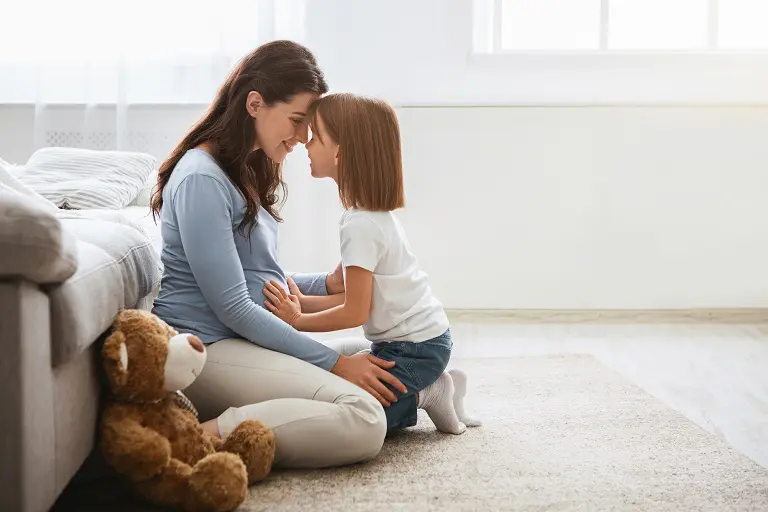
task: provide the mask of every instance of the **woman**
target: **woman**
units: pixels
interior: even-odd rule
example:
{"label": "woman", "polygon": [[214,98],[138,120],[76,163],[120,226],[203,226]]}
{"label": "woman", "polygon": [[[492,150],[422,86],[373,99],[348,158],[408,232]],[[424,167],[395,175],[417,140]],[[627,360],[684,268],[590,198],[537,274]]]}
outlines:
{"label": "woman", "polygon": [[[196,405],[207,430],[224,438],[244,419],[258,419],[275,431],[277,448],[275,464],[285,467],[326,467],[367,460],[379,453],[387,429],[382,404],[397,399],[384,381],[405,393],[405,387],[387,371],[393,364],[368,354],[343,355],[297,331],[263,308],[262,288],[270,279],[285,284],[286,277],[277,262],[278,188],[283,187],[280,164],[297,143],[307,143],[307,112],[312,102],[329,89],[313,55],[303,46],[283,40],[263,45],[244,58],[225,81],[205,116],[192,128],[160,168],[158,186],[152,201],[153,212],[160,217],[164,245],[161,257],[165,270],[153,312],[177,330],[198,335],[208,346],[208,360],[201,375],[185,392]],[[334,283],[334,274],[294,276],[303,294],[318,295],[343,291],[342,283]]]}

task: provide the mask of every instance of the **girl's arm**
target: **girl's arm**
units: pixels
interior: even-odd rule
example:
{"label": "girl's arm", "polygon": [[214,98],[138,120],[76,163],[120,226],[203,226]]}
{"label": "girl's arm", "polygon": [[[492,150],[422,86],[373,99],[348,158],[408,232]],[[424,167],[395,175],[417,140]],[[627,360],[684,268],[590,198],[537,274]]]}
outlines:
{"label": "girl's arm", "polygon": [[324,311],[344,304],[345,298],[345,293],[339,293],[339,294],[324,296],[306,296],[300,297],[301,311],[303,313],[315,313]]}
{"label": "girl's arm", "polygon": [[358,327],[364,324],[369,319],[373,287],[373,275],[371,271],[356,266],[346,267],[344,303],[324,311],[311,313],[302,312],[299,296],[292,294],[288,294],[279,283],[272,281],[266,284],[264,292],[267,299],[266,306],[277,316],[300,331],[311,332],[326,332]]}

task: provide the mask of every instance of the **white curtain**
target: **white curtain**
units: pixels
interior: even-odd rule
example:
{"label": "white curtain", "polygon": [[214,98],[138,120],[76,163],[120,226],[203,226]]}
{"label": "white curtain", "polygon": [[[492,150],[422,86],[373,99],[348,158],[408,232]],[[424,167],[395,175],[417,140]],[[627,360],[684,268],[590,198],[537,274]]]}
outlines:
{"label": "white curtain", "polygon": [[[55,145],[103,149],[125,149],[161,153],[170,148],[210,101],[232,66],[245,54],[263,42],[280,38],[303,41],[304,0],[134,0],[127,2],[96,0],[11,0],[0,8],[3,20],[0,36],[0,102],[34,104],[34,139],[36,148]],[[158,109],[165,111],[159,127]]]}
{"label": "white curtain", "polygon": [[[4,125],[20,130],[34,131],[34,148],[26,143],[33,135],[18,137],[25,145],[15,162],[22,164],[33,150],[47,145],[149,152],[161,163],[192,123],[199,118],[235,62],[258,45],[274,39],[289,39],[309,45],[305,32],[305,0],[133,0],[129,2],[103,0],[0,0],[0,116],[11,112],[18,120]],[[281,262],[286,268],[307,271],[332,270],[338,261],[338,197],[333,184],[311,179],[305,149],[300,146],[285,162],[284,176],[290,191],[283,213],[286,222],[281,229]],[[21,104],[17,110],[8,107],[12,103]]]}

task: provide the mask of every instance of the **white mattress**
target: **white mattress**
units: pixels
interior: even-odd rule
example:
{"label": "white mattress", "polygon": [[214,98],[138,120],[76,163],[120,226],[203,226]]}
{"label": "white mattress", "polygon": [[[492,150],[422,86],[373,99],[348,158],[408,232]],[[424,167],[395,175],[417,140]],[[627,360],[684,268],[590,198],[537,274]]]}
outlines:
{"label": "white mattress", "polygon": [[160,231],[159,218],[156,225],[149,207],[143,206],[129,206],[119,211],[132,220],[140,224],[146,235],[152,240],[152,244],[159,256],[162,250],[162,239]]}

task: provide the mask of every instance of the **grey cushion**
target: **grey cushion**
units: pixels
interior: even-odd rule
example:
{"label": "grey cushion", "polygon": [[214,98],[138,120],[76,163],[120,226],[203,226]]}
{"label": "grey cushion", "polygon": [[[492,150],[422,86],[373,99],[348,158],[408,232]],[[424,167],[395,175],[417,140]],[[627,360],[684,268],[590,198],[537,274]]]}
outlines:
{"label": "grey cushion", "polygon": [[78,267],[77,246],[72,235],[63,230],[61,224],[54,211],[43,206],[33,198],[3,189],[0,193],[0,278],[22,278],[40,284],[59,283],[72,276]]}
{"label": "grey cushion", "polygon": [[77,239],[80,254],[78,270],[70,279],[50,290],[52,334],[52,357],[54,366],[64,363],[80,353],[109,328],[115,316],[121,309],[135,307],[140,300],[155,291],[161,278],[156,254],[149,240],[138,231],[127,225],[92,219],[60,219],[62,226]]}

